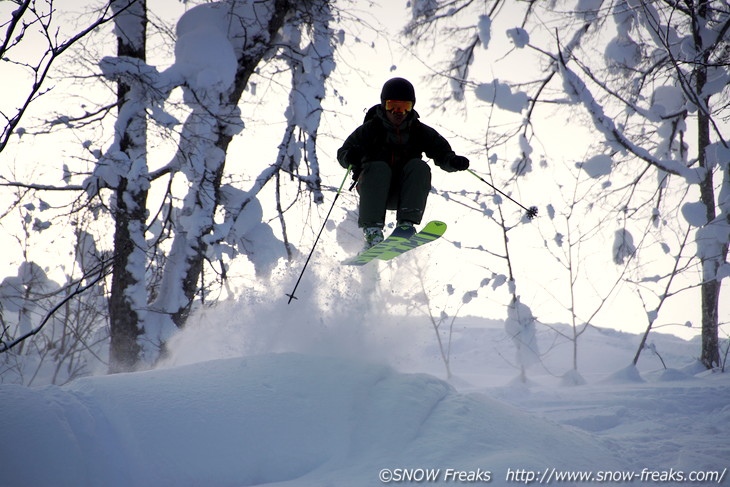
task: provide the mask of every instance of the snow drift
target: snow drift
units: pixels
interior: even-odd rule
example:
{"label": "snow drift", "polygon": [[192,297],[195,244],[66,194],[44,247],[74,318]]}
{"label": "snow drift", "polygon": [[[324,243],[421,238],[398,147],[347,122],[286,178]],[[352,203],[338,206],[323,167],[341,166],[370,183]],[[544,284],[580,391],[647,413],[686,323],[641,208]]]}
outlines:
{"label": "snow drift", "polygon": [[[171,369],[82,379],[63,387],[52,386],[37,390],[16,386],[0,386],[0,429],[4,432],[0,454],[4,467],[0,485],[45,487],[121,486],[241,486],[274,483],[302,486],[345,485],[379,485],[378,472],[384,468],[449,468],[503,472],[510,468],[589,468],[598,464],[607,469],[619,463],[597,438],[575,429],[540,419],[482,395],[457,393],[449,384],[429,375],[397,373],[389,367],[343,359],[288,353],[211,361]],[[497,486],[505,479],[494,478]]]}

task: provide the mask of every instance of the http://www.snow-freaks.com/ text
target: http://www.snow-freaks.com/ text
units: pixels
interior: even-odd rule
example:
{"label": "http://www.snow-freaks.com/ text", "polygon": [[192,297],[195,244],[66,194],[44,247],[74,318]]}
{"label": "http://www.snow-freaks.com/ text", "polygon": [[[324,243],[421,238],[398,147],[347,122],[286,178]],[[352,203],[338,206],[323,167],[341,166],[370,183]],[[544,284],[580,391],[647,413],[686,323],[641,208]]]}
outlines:
{"label": "http://www.snow-freaks.com/ text", "polygon": [[[714,484],[722,484],[727,474],[727,468],[720,470],[705,470],[687,471],[671,469],[665,470],[658,470],[647,468],[640,470],[598,470],[594,471],[580,470],[563,470],[555,468],[547,468],[543,470],[537,470],[517,468],[507,468],[506,472],[502,474],[499,483],[531,484],[544,485],[566,483],[658,483],[681,483],[709,485]],[[379,471],[378,476],[381,483],[490,483],[499,479],[494,471],[480,468],[471,470],[448,468],[384,468]]]}

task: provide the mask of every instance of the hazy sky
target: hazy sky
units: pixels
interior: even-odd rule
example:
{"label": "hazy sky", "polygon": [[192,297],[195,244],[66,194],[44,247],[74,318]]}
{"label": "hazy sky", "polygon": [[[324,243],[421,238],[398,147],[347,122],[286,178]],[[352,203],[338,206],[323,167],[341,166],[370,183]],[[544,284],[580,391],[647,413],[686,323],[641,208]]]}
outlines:
{"label": "hazy sky", "polygon": [[[344,139],[361,121],[365,109],[378,102],[381,84],[392,76],[405,76],[416,85],[418,110],[424,122],[436,128],[450,140],[455,151],[470,156],[474,170],[485,170],[488,154],[467,139],[483,140],[487,127],[498,128],[500,123],[518,123],[520,115],[488,110],[487,104],[478,100],[468,90],[466,104],[461,107],[450,105],[447,111],[432,110],[432,103],[444,93],[442,80],[433,76],[446,57],[443,52],[421,53],[420,59],[401,47],[397,35],[408,16],[405,1],[384,2],[381,8],[363,0],[347,13],[367,19],[379,32],[363,27],[356,33],[348,32],[338,55],[338,68],[332,77],[337,90],[324,104],[330,111],[324,114],[318,145],[323,177],[327,185],[338,186],[344,174],[334,158],[334,153]],[[544,249],[543,238],[551,238],[545,207],[552,203],[559,213],[564,201],[558,184],[570,182],[555,179],[563,166],[570,167],[580,160],[592,139],[584,128],[544,111],[537,114],[548,119],[533,155],[535,170],[517,184],[502,188],[527,205],[538,205],[541,221],[515,228],[510,234],[518,291],[542,322],[567,321],[568,314],[555,305],[557,295],[564,297],[567,276],[553,264]],[[481,246],[501,252],[502,232],[482,215],[432,195],[426,214],[426,219],[440,219],[450,224],[446,240],[426,251],[440,271],[434,275],[434,283],[459,285],[461,293],[493,273],[506,273],[483,253],[464,250]],[[64,136],[25,137],[22,144],[10,146],[0,157],[4,170],[11,166],[34,181],[59,182],[61,174],[61,161],[70,159],[82,141]],[[255,155],[265,167],[273,158],[281,131],[281,114],[271,110],[272,103],[247,107],[253,115],[244,132],[232,146],[227,167],[236,172]],[[481,52],[471,71],[477,81],[489,82],[494,79],[510,79],[521,66],[512,59],[501,57],[510,47],[502,21],[494,24],[489,53]],[[635,292],[628,288],[614,298],[594,323],[636,332],[645,329],[646,320]],[[480,297],[463,309],[462,314],[478,314],[503,319],[509,295],[502,289],[491,292],[482,287]],[[438,190],[491,192],[487,187],[466,173],[448,174],[434,168],[433,185]],[[687,313],[688,303],[697,310],[697,292],[669,301],[657,324],[692,321],[699,327],[697,313]],[[596,278],[581,289],[581,316],[590,315],[592,287],[605,287],[606,274],[599,266],[589,270]],[[509,164],[519,153],[519,147],[510,146],[490,152],[506,163],[495,167],[497,180],[507,180]],[[169,20],[174,19],[184,8],[175,0],[154,1],[155,13]],[[354,195],[346,194],[333,218],[339,222],[357,205]],[[0,81],[2,93],[13,93],[13,87],[24,87],[14,76],[6,76],[8,67],[5,63]],[[595,243],[585,256],[606,252],[605,262],[610,262],[611,241]],[[508,218],[517,223],[521,210],[505,200],[502,204]],[[154,50],[149,62],[158,62],[161,70],[173,61],[158,55],[162,50]],[[57,88],[47,99],[63,100],[66,84],[53,82]],[[674,327],[664,329],[684,336],[693,335],[699,331]],[[49,105],[38,104],[23,122],[28,123]],[[3,236],[3,248],[18,248],[17,241]],[[11,3],[1,2],[0,17],[7,18]],[[34,167],[37,160],[51,165],[45,170]],[[75,145],[70,149],[59,147],[63,140]],[[4,96],[3,110],[12,102],[10,96]],[[548,166],[542,169],[538,163],[544,156]],[[499,19],[508,18],[511,12],[506,8]],[[261,94],[264,100],[273,93],[273,89]],[[261,147],[260,140],[277,141]],[[164,162],[164,149],[155,154]],[[312,225],[317,227],[322,223],[314,216]],[[105,53],[113,54],[114,45],[110,44]],[[329,207],[331,194],[326,194],[325,206]],[[302,232],[304,240],[311,237],[311,232]],[[93,142],[103,150],[103,140]],[[308,248],[309,242],[301,241],[301,247]]]}

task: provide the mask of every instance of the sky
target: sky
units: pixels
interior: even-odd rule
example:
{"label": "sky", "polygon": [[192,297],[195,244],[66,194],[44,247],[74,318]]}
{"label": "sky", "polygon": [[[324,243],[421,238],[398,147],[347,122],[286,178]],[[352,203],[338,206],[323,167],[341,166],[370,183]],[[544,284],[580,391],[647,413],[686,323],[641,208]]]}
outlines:
{"label": "sky", "polygon": [[[477,110],[472,96],[465,112],[454,107],[444,112],[432,107],[441,85],[433,76],[437,67],[433,62],[435,55],[422,58],[404,49],[397,40],[397,35],[407,19],[406,1],[398,1],[376,6],[369,2],[359,2],[349,13],[362,16],[373,25],[379,25],[380,34],[364,27],[357,35],[349,34],[345,47],[339,51],[338,68],[333,77],[339,91],[324,103],[330,110],[324,115],[318,145],[325,184],[337,188],[345,172],[335,161],[335,152],[343,140],[361,121],[364,111],[377,102],[382,83],[393,76],[406,77],[415,84],[418,98],[416,107],[424,122],[436,128],[450,140],[455,151],[470,156],[474,170],[484,169],[487,155],[475,153],[480,148],[467,141],[468,136],[480,140],[486,125],[483,110]],[[418,252],[438,269],[433,283],[449,283],[457,276],[467,287],[500,270],[486,263],[480,253],[466,252],[462,248],[496,245],[503,238],[496,227],[486,222],[483,215],[462,211],[462,207],[432,195],[425,218],[445,220],[449,225],[447,238],[435,248]],[[543,222],[550,203],[559,210],[563,202],[556,174],[563,165],[572,165],[584,155],[585,146],[577,141],[590,141],[590,135],[585,129],[566,120],[556,120],[554,131],[543,132],[539,150],[547,154],[548,168],[536,170],[518,184],[503,188],[525,204],[538,206]],[[558,268],[549,265],[540,251],[545,237],[537,224],[518,226],[510,235],[510,243],[520,250],[515,271],[522,296],[542,322],[566,321],[567,314],[555,304],[555,289],[565,284]],[[262,108],[250,106],[253,116],[242,136],[231,147],[228,167],[234,170],[250,162],[252,151],[263,165],[273,159],[274,144],[270,144],[261,152],[256,140],[279,140],[282,118],[276,121],[270,104],[263,104]],[[646,325],[640,302],[632,290],[611,298],[604,312],[597,317],[596,324],[635,332],[643,330]],[[17,152],[12,147],[0,156],[4,164],[14,164],[23,170],[29,160],[50,160],[50,174],[58,173],[59,147],[49,141],[29,152],[27,145]],[[466,173],[448,174],[435,168],[433,172],[433,185],[437,190],[485,192],[491,191]],[[484,293],[462,312],[496,318],[504,317],[508,296],[502,288],[492,293]],[[687,313],[689,301],[696,310],[696,296],[669,300],[658,324],[698,322],[697,317]],[[473,73],[487,81],[507,78],[516,67],[514,61],[500,60],[493,63],[475,63]],[[305,228],[301,230],[301,250],[306,251],[313,235],[321,224],[332,197],[331,192],[316,213],[307,217]],[[332,218],[338,223],[357,207],[353,194],[345,194]],[[496,53],[508,50],[507,34],[494,30],[489,48]],[[184,8],[174,0],[168,0],[158,13],[172,20]],[[659,329],[686,337],[695,335],[698,329],[689,330],[683,326],[672,326]],[[516,222],[520,216],[520,209],[504,200],[502,209]],[[518,147],[498,149],[495,155],[508,161],[515,157]],[[612,242],[604,241],[588,252],[609,252]],[[171,146],[156,148],[156,158],[163,162]],[[587,297],[580,303],[586,303],[582,315],[590,314],[591,300]],[[506,116],[503,121],[513,123],[519,119],[513,116],[496,113],[494,117]],[[595,273],[597,286],[601,285],[601,268],[588,270]],[[4,93],[9,87],[6,77],[0,83]],[[75,148],[62,151],[62,157],[69,157]],[[262,99],[275,100],[274,96],[264,93]],[[497,173],[497,179],[507,179],[508,175]],[[163,68],[166,60],[159,59]]]}

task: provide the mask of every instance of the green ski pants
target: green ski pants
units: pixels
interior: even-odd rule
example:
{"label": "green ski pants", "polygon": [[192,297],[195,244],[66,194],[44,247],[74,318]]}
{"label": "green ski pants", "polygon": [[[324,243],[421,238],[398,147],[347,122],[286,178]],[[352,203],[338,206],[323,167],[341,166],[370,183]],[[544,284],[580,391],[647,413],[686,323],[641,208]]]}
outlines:
{"label": "green ski pants", "polygon": [[424,212],[428,195],[431,188],[431,170],[427,163],[419,159],[411,159],[402,166],[394,169],[385,161],[373,161],[365,163],[359,179],[357,188],[360,196],[358,225],[362,228],[375,227],[383,228],[385,221],[386,210],[397,210],[396,217],[398,221],[407,220],[417,224],[421,222]]}

